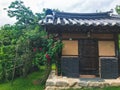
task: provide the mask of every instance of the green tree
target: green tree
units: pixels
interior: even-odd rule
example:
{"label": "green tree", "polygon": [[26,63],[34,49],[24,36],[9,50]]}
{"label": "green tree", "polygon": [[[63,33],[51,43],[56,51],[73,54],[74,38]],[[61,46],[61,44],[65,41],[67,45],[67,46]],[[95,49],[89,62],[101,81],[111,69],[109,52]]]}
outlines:
{"label": "green tree", "polygon": [[[47,35],[47,32],[40,27],[40,25],[38,25],[38,21],[43,18],[45,17],[46,13],[45,13],[47,9],[43,9],[43,12],[34,14],[29,8],[24,5],[22,1],[18,0],[20,1],[15,0],[17,1],[12,2],[8,8],[9,9],[5,9],[8,11],[8,16],[12,17],[16,17],[17,21],[15,25],[11,25],[7,24],[1,27],[0,30],[0,81],[9,80],[14,79],[14,77],[25,76],[30,72],[32,72],[32,68],[34,72],[34,67],[36,70],[36,66],[38,69],[40,65],[45,65],[50,66],[52,62],[56,63],[58,64],[56,60],[57,60],[58,54],[61,52],[62,48],[63,45],[59,39],[59,36],[53,35]],[[35,28],[30,28],[33,26]],[[19,27],[24,27],[22,28]],[[56,11],[58,11],[57,9]]]}
{"label": "green tree", "polygon": [[120,15],[120,5],[117,5],[115,9],[118,14]]}
{"label": "green tree", "polygon": [[30,8],[25,6],[23,2],[19,0],[20,1],[15,0],[17,1],[12,2],[8,8],[7,10],[9,18],[10,17],[16,17],[17,23],[16,21],[16,25],[20,26],[24,26],[25,27],[29,25],[35,25],[36,24],[38,20],[35,19],[38,19],[34,14],[32,11],[31,9],[30,11]]}

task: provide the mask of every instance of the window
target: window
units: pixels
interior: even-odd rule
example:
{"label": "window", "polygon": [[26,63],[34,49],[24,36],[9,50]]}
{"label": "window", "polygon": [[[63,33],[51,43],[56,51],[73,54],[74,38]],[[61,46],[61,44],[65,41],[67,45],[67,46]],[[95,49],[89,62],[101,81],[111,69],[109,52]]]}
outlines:
{"label": "window", "polygon": [[98,42],[99,52],[99,56],[115,56],[115,45],[114,41],[100,41]]}
{"label": "window", "polygon": [[70,56],[74,55],[78,55],[78,41],[76,40],[71,40],[73,41],[68,40],[64,40],[62,41],[64,45],[62,52],[62,55],[72,55]]}

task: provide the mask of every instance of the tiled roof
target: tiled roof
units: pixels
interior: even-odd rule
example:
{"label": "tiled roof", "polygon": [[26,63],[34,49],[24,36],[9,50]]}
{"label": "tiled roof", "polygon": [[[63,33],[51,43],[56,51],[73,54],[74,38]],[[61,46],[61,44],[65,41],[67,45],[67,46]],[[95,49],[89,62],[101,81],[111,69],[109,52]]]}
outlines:
{"label": "tiled roof", "polygon": [[75,25],[82,26],[80,25],[93,26],[116,26],[114,25],[120,26],[120,16],[116,15],[112,15],[112,12],[111,11],[107,12],[91,13],[73,13],[61,12],[57,12],[48,10],[48,12],[49,12],[51,13],[46,13],[46,15],[45,19],[41,20],[40,23],[40,24],[45,25],[50,25],[48,24],[53,25],[64,25],[62,26],[68,25],[72,26]]}

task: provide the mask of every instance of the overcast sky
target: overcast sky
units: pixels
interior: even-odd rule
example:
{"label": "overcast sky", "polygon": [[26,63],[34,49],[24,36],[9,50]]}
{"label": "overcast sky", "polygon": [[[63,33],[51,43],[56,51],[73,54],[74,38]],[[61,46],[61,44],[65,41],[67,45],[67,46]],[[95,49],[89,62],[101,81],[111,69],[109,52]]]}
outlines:
{"label": "overcast sky", "polygon": [[[115,8],[116,5],[120,5],[120,0],[21,0],[24,2],[25,6],[30,7],[30,8],[34,13],[38,12],[38,13],[42,11],[43,7],[44,8],[58,9],[62,11],[70,12],[85,13],[96,12],[97,9],[97,11],[101,11],[103,12],[108,11]],[[15,18],[9,18],[7,15],[6,11],[3,10],[3,8],[7,8],[10,4],[12,1],[16,1],[14,0],[0,0],[0,26],[1,26],[5,24],[13,24],[15,22]]]}

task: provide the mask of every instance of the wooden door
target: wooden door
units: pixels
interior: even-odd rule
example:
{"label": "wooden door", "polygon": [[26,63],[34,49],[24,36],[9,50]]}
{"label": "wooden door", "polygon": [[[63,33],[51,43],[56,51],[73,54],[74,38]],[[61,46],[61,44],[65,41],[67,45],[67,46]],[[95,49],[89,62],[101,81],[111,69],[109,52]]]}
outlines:
{"label": "wooden door", "polygon": [[98,57],[98,49],[97,40],[80,40],[79,43],[79,49],[80,63],[80,67],[79,71],[80,69],[80,74],[87,75],[98,75],[98,69],[99,71],[98,66],[99,66]]}

